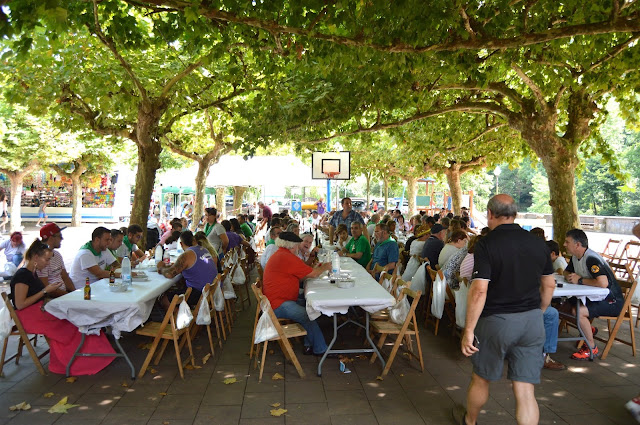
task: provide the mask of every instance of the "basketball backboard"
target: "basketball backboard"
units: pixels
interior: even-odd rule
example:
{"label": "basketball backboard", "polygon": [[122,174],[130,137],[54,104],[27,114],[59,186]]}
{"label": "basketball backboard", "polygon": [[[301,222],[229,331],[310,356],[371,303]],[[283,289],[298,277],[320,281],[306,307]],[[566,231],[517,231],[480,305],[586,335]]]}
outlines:
{"label": "basketball backboard", "polygon": [[312,157],[312,179],[327,179],[328,175],[332,175],[331,179],[338,180],[350,180],[350,151],[342,151],[340,152],[313,152]]}

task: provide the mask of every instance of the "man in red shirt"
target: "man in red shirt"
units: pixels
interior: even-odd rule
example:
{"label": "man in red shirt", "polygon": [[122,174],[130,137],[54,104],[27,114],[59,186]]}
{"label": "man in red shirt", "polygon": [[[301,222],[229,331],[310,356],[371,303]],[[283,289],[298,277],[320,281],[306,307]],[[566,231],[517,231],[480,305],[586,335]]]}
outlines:
{"label": "man in red shirt", "polygon": [[264,273],[263,293],[270,302],[276,317],[290,319],[302,325],[307,332],[304,342],[304,355],[323,355],[327,347],[324,337],[317,323],[309,319],[303,302],[297,303],[301,279],[318,277],[321,273],[331,269],[331,263],[326,263],[314,268],[307,265],[296,255],[298,246],[302,241],[294,232],[282,232],[275,241],[278,250],[271,256],[265,268]]}

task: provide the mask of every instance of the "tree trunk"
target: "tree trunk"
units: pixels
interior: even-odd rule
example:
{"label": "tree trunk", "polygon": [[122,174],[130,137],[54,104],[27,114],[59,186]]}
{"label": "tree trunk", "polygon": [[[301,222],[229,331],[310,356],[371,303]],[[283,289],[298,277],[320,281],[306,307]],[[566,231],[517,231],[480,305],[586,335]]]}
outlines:
{"label": "tree trunk", "polygon": [[204,159],[197,161],[198,167],[195,184],[195,194],[193,219],[190,227],[192,231],[195,231],[200,219],[204,214],[204,203],[206,180],[209,174],[211,160]]}
{"label": "tree trunk", "polygon": [[154,186],[156,172],[160,167],[159,157],[162,150],[160,143],[155,141],[148,143],[146,147],[138,143],[138,161],[134,193],[134,197],[130,219],[130,223],[140,225],[143,229],[143,237],[141,241],[138,245],[143,247],[146,246],[146,228],[148,219],[150,203]]}
{"label": "tree trunk", "polygon": [[26,173],[17,172],[13,172],[8,174],[11,183],[10,204],[10,232],[20,231],[22,227],[21,222],[21,197],[24,177]]}
{"label": "tree trunk", "polygon": [[417,214],[416,197],[418,188],[417,181],[418,179],[415,177],[406,178],[408,184],[407,187],[408,209],[408,219],[413,216]]}
{"label": "tree trunk", "polygon": [[454,215],[460,215],[461,211],[462,201],[462,192],[460,182],[460,165],[455,163],[448,167],[445,172],[452,199],[452,207]]}
{"label": "tree trunk", "polygon": [[72,181],[72,215],[71,226],[76,227],[81,225],[82,217],[82,204],[83,200],[82,195],[82,191],[81,174],[73,173],[69,174]]}
{"label": "tree trunk", "polygon": [[222,217],[226,217],[225,204],[225,187],[223,186],[221,187],[216,187],[216,208],[218,212]]}
{"label": "tree trunk", "polygon": [[370,204],[370,191],[371,177],[371,173],[369,172],[365,172],[364,174],[366,181],[366,205],[365,209],[368,209]]}
{"label": "tree trunk", "polygon": [[230,214],[237,216],[237,215],[242,213],[242,206],[243,196],[247,188],[244,186],[234,186],[234,200],[233,205],[234,211]]}
{"label": "tree trunk", "polygon": [[571,158],[560,155],[552,155],[554,156],[541,158],[543,164],[548,176],[548,181],[550,192],[550,198],[549,203],[552,209],[553,231],[552,230],[553,238],[563,247],[566,232],[573,228],[579,228],[579,220],[575,187],[575,170],[578,164],[578,159],[575,155]]}
{"label": "tree trunk", "polygon": [[386,178],[384,178],[384,192],[385,210],[389,209],[388,208],[388,179]]}

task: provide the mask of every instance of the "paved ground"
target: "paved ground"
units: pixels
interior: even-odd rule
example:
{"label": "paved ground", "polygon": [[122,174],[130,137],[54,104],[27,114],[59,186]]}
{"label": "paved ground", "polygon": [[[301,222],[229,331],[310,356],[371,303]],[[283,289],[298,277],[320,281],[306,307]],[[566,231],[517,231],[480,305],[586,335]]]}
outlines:
{"label": "paved ground", "polygon": [[[425,360],[425,372],[420,372],[417,362],[405,356],[398,356],[389,375],[382,381],[376,378],[381,373],[380,363],[370,365],[367,359],[354,357],[348,365],[352,373],[344,374],[339,371],[337,360],[327,360],[322,377],[316,375],[317,358],[301,355],[301,344],[293,344],[307,377],[301,380],[292,365],[286,363],[278,347],[274,344],[274,353],[267,356],[263,382],[258,384],[258,374],[248,356],[253,321],[254,303],[251,309],[240,313],[230,337],[206,364],[201,363],[209,344],[202,333],[194,344],[198,369],[187,370],[184,380],[180,378],[173,353],[168,351],[153,373],[135,381],[131,381],[126,363],[119,359],[98,375],[79,378],[71,384],[59,375],[40,376],[28,356],[17,366],[12,363],[5,366],[5,376],[0,379],[0,425],[5,424],[232,424],[452,424],[451,408],[464,400],[471,369],[470,361],[460,354],[457,340],[451,336],[450,328],[442,327],[439,336],[433,336],[433,330],[421,328],[420,333]],[[640,369],[629,347],[616,343],[606,361],[580,362],[569,360],[572,345],[562,342],[555,357],[569,366],[568,370],[559,372],[542,371],[542,384],[535,389],[541,413],[541,424],[628,424],[634,422],[623,407],[626,401],[640,392]],[[492,385],[491,396],[480,419],[481,424],[514,424],[515,404],[509,383],[504,380]],[[138,346],[148,339],[129,334],[124,336],[123,345],[138,368],[147,352]],[[65,395],[71,403],[79,405],[65,414],[51,414],[46,411]],[[344,346],[355,344],[363,338],[347,327],[347,332],[337,342]],[[66,242],[69,246],[72,233],[82,242],[91,230],[70,229]],[[11,412],[8,407],[24,401],[32,405],[31,411]],[[283,416],[274,417],[269,413],[275,403],[288,410]],[[324,316],[321,323],[328,337],[330,322]],[[236,377],[237,383],[225,385],[223,379]],[[276,372],[284,376],[284,380],[271,380]],[[606,333],[606,324],[598,323],[602,333]],[[16,343],[11,342],[9,353],[15,352]],[[628,328],[622,331],[623,338],[628,336]]]}

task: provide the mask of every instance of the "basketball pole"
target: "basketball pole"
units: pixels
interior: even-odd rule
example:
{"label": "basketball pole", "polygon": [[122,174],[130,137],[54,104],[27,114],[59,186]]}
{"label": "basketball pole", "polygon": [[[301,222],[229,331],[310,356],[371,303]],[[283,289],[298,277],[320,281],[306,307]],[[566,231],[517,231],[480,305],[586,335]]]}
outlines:
{"label": "basketball pole", "polygon": [[331,179],[327,179],[327,193],[326,197],[327,203],[326,201],[327,208],[327,212],[330,212],[331,210]]}

